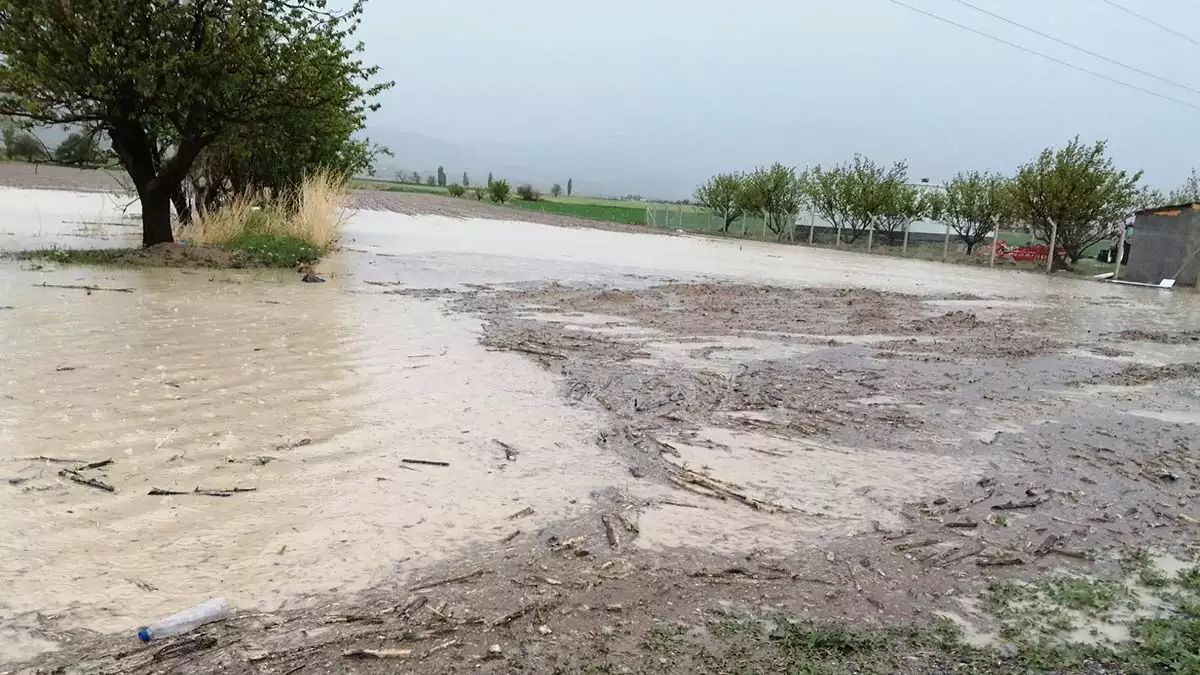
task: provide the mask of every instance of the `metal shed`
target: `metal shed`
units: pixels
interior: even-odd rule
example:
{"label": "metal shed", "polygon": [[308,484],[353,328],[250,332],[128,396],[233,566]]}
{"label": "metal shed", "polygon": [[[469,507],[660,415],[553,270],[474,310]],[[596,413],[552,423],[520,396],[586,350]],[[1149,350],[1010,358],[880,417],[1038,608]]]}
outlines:
{"label": "metal shed", "polygon": [[1129,281],[1156,284],[1165,279],[1175,278],[1177,284],[1195,286],[1200,275],[1200,203],[1193,202],[1144,210],[1136,212],[1127,270],[1124,276]]}

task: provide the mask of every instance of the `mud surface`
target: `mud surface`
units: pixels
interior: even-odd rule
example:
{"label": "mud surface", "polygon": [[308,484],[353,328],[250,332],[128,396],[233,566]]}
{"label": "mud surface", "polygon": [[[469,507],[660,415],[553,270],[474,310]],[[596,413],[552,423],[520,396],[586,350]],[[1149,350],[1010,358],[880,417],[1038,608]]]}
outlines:
{"label": "mud surface", "polygon": [[[978,635],[997,628],[972,600],[990,581],[1071,570],[1104,578],[1118,575],[1121,551],[1145,546],[1192,562],[1197,528],[1197,350],[1191,344],[1147,341],[1122,330],[1180,331],[1194,312],[1189,296],[1127,293],[1111,297],[1097,285],[1007,286],[1003,276],[897,263],[854,288],[836,285],[850,256],[799,251],[777,261],[750,247],[613,233],[537,230],[552,247],[505,223],[428,230],[426,221],[383,221],[377,213],[352,225],[345,255],[326,261],[329,284],[300,285],[292,272],[30,270],[0,262],[0,337],[3,341],[0,557],[2,663],[61,672],[727,672],[710,658],[732,616],[826,620],[848,626],[932,626],[937,615],[953,616]],[[228,594],[243,613],[190,636],[141,647],[131,637],[135,626],[216,594]],[[960,655],[914,647],[877,672],[945,672]],[[131,293],[93,293],[42,286],[45,282],[134,288]],[[610,243],[630,264],[609,268]],[[730,277],[696,279],[719,265]],[[1086,663],[1074,672],[1116,672]]]}
{"label": "mud surface", "polygon": [[14,188],[63,190],[97,192],[127,192],[130,184],[126,174],[121,170],[98,169],[88,170],[50,165],[11,162],[0,162],[0,185]]}

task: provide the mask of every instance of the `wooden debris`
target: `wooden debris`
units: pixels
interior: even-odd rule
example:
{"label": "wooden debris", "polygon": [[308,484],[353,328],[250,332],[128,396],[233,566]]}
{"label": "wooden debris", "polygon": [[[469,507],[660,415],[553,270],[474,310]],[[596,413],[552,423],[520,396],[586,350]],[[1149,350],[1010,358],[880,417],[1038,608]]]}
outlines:
{"label": "wooden debris", "polygon": [[412,655],[413,650],[409,649],[355,649],[342,652],[342,657],[346,658],[363,659],[375,659],[406,658]]}
{"label": "wooden debris", "polygon": [[982,556],[976,562],[977,566],[983,567],[994,566],[1005,566],[1022,565],[1026,563],[1020,556],[1012,553],[1001,552],[993,555],[986,556]]}
{"label": "wooden debris", "polygon": [[977,555],[986,549],[986,545],[978,544],[970,546],[966,546],[933,561],[936,565],[945,566],[958,561]]}
{"label": "wooden debris", "polygon": [[552,358],[561,359],[565,359],[568,357],[563,354],[525,345],[506,345],[501,348],[501,350],[513,351]]}
{"label": "wooden debris", "polygon": [[483,576],[487,572],[481,568],[471,572],[457,576],[425,583],[410,587],[409,591],[415,591],[426,590],[444,585],[458,583],[475,579]]}
{"label": "wooden debris", "polygon": [[640,531],[636,523],[635,523],[622,514],[614,514],[615,517],[627,531],[635,535],[639,533]]}
{"label": "wooden debris", "polygon": [[99,461],[90,463],[75,468],[75,471],[82,471],[102,468],[110,465],[114,463],[115,460],[109,459]]}
{"label": "wooden debris", "polygon": [[167,490],[154,487],[147,493],[150,496],[169,496],[184,495],[191,494],[187,492]]}
{"label": "wooden debris", "polygon": [[91,291],[104,291],[130,293],[134,292],[134,288],[121,288],[103,287],[84,285],[69,285],[51,284],[44,282],[40,284],[34,284],[34,287],[68,289]]}
{"label": "wooden debris", "polygon": [[428,603],[428,597],[423,595],[416,595],[409,599],[404,605],[397,608],[397,613],[403,616],[408,616],[416,610],[424,606]]}
{"label": "wooden debris", "polygon": [[217,638],[207,635],[201,634],[167,645],[160,649],[153,655],[152,660],[156,661],[176,658],[184,655],[214,647],[218,642]]}
{"label": "wooden debris", "polygon": [[655,503],[662,505],[676,506],[677,507],[701,510],[707,510],[706,507],[669,500],[659,500]]}
{"label": "wooden debris", "polygon": [[68,372],[73,371],[78,368],[74,366],[60,366],[55,368],[55,372]]}
{"label": "wooden debris", "polygon": [[513,446],[497,439],[493,439],[493,442],[497,444],[503,451],[507,461],[515,461],[515,460],[519,453]]}
{"label": "wooden debris", "polygon": [[930,538],[921,539],[913,542],[909,542],[896,545],[894,549],[898,551],[905,551],[913,549],[936,545],[941,543],[940,539],[930,537]]}
{"label": "wooden debris", "polygon": [[606,514],[601,516],[601,519],[610,548],[617,551],[620,547],[620,539],[612,518]]}
{"label": "wooden debris", "polygon": [[235,487],[227,489],[208,489],[197,487],[193,490],[193,494],[217,497],[228,497],[238,493],[256,492],[258,488],[250,487]]}
{"label": "wooden debris", "polygon": [[329,615],[322,618],[321,623],[326,624],[356,623],[375,624],[381,624],[385,622],[381,617],[366,615]]}
{"label": "wooden debris", "polygon": [[1011,500],[1003,504],[994,505],[990,508],[993,510],[1016,510],[1036,507],[1048,500],[1044,497],[1038,497],[1025,500],[1017,501]]}
{"label": "wooden debris", "polygon": [[449,648],[456,646],[461,643],[456,639],[452,639],[428,649],[423,658],[427,657]]}
{"label": "wooden debris", "polygon": [[532,507],[527,507],[507,517],[510,520],[514,520],[525,517],[536,513]]}
{"label": "wooden debris", "polygon": [[1050,534],[1034,549],[1033,554],[1036,556],[1043,556],[1064,545],[1069,540],[1068,536],[1057,534]]}
{"label": "wooden debris", "polygon": [[98,479],[85,477],[81,475],[72,469],[63,469],[58,472],[58,475],[67,478],[72,481],[79,484],[88,486],[113,493],[117,490],[114,487]]}
{"label": "wooden debris", "polygon": [[37,456],[35,457],[28,457],[18,458],[17,461],[43,461],[48,463],[67,464],[82,464],[85,460],[67,458],[63,458],[44,456]]}
{"label": "wooden debris", "polygon": [[518,529],[507,535],[500,541],[504,544],[508,544],[521,534],[521,530]]}
{"label": "wooden debris", "polygon": [[407,464],[411,464],[435,466],[446,467],[450,466],[449,462],[430,460],[407,458],[403,458],[400,462]]}
{"label": "wooden debris", "polygon": [[691,486],[697,486],[711,493],[697,492],[722,499],[732,498],[755,510],[760,510],[769,513],[791,510],[781,505],[754,498],[740,491],[739,486],[669,463],[669,478],[678,485],[685,484]]}
{"label": "wooden debris", "polygon": [[516,620],[525,616],[534,611],[541,612],[550,610],[557,606],[559,602],[555,600],[547,602],[537,602],[528,604],[521,607],[498,618],[491,623],[492,627],[506,626]]}
{"label": "wooden debris", "polygon": [[978,521],[967,519],[966,519],[945,523],[945,527],[949,528],[968,529],[972,529],[978,527]]}

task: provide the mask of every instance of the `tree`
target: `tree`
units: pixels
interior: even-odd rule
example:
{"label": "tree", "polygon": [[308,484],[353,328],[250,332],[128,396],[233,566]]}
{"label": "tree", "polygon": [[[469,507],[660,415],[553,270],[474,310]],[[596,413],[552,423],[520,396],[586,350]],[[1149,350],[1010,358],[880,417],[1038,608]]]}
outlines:
{"label": "tree", "polygon": [[775,163],[770,168],[760,168],[740,179],[742,184],[741,188],[737,193],[736,205],[744,214],[761,214],[768,229],[781,239],[795,229],[795,217],[804,199],[802,178],[797,175],[794,168]]}
{"label": "tree", "polygon": [[443,166],[438,166],[437,173],[436,182],[439,187],[445,187],[447,184],[447,180],[445,171]]}
{"label": "tree", "polygon": [[551,193],[553,197],[557,198],[561,196],[562,192],[562,188],[560,184],[554,183],[551,188]]}
{"label": "tree", "polygon": [[[1130,173],[1116,169],[1111,159],[1106,156],[1107,141],[1100,141],[1088,147],[1076,137],[1062,148],[1047,148],[1033,161],[1019,168],[1012,189],[1014,216],[1030,225],[1037,239],[1049,244],[1053,238],[1053,269],[1064,269],[1078,261],[1090,246],[1110,236],[1113,231],[1123,226],[1135,209],[1142,204],[1148,192],[1137,187],[1143,172]],[[1066,260],[1058,255],[1058,248],[1065,251]]]}
{"label": "tree", "polygon": [[[195,160],[210,146],[231,134],[265,128],[296,111],[317,108],[337,89],[335,97],[362,115],[371,106],[365,101],[377,87],[363,88],[378,71],[357,58],[362,44],[351,47],[365,0],[354,0],[344,13],[326,10],[326,0],[267,0],[146,2],[142,0],[0,0],[0,113],[42,124],[83,124],[103,130],[136,189],[142,206],[143,245],[172,241],[171,206]],[[354,92],[343,97],[347,82]]]}
{"label": "tree", "polygon": [[568,197],[572,196],[573,192],[573,179],[569,177],[567,185],[567,195]]}
{"label": "tree", "polygon": [[447,188],[447,192],[450,196],[455,197],[461,197],[465,194],[466,190],[463,185],[457,184],[450,184]]}
{"label": "tree", "polygon": [[967,255],[971,255],[976,247],[995,233],[999,233],[1013,224],[1011,197],[1011,182],[1001,174],[972,171],[958,174],[946,184],[944,191],[935,198],[938,220],[952,229],[965,246]]}
{"label": "tree", "polygon": [[510,186],[507,180],[501,179],[490,182],[487,190],[489,197],[492,201],[503,204],[508,200],[510,192]]}
{"label": "tree", "polygon": [[462,185],[465,189],[470,187],[470,182],[468,174],[464,171],[462,178]]}
{"label": "tree", "polygon": [[899,161],[888,170],[857,154],[852,162],[827,169],[817,166],[809,171],[803,183],[806,199],[815,213],[838,229],[840,237],[849,243],[855,243],[874,224],[887,229],[890,237],[894,232],[897,224],[912,216],[916,209],[909,199],[914,196],[901,189],[906,184],[907,164]]}
{"label": "tree", "polygon": [[438,185],[438,180],[436,176],[431,174],[432,175],[427,176],[425,182],[427,186],[433,187]]}
{"label": "tree", "polygon": [[890,245],[894,245],[911,223],[928,215],[931,207],[930,197],[920,189],[901,180],[886,181],[878,185],[878,212],[874,217],[874,225],[877,231],[885,235]]}
{"label": "tree", "polygon": [[487,183],[487,187],[489,187],[490,188],[493,183],[493,176],[491,172],[488,173]]}
{"label": "tree", "polygon": [[1189,176],[1181,186],[1170,191],[1165,199],[1166,205],[1175,205],[1196,202],[1200,202],[1200,176],[1193,168]]}
{"label": "tree", "polygon": [[735,221],[743,216],[743,204],[740,198],[744,185],[743,176],[731,174],[718,174],[696,189],[695,196],[697,203],[714,213],[723,220],[722,233],[728,233],[730,227]]}
{"label": "tree", "polygon": [[49,159],[46,149],[39,139],[29,132],[18,130],[13,131],[10,138],[6,129],[5,142],[5,151],[8,159],[20,159],[26,161],[44,161]]}
{"label": "tree", "polygon": [[412,183],[417,184],[422,184],[422,178],[419,172],[414,171],[411,175],[410,179]]}
{"label": "tree", "polygon": [[540,201],[542,194],[529,184],[523,184],[517,188],[518,197],[522,200],[527,201]]}
{"label": "tree", "polygon": [[56,163],[68,165],[76,165],[93,166],[102,163],[102,153],[99,147],[99,140],[93,130],[86,132],[72,132],[54,151],[53,156]]}

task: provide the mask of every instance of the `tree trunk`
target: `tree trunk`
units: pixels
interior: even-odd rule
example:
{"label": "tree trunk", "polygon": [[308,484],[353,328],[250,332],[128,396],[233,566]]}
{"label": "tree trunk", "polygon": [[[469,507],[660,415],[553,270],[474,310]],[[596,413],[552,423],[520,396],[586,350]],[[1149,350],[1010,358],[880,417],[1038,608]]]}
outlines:
{"label": "tree trunk", "polygon": [[182,185],[181,185],[171,194],[171,200],[174,206],[178,222],[182,225],[187,224],[191,222],[191,206]]}
{"label": "tree trunk", "polygon": [[145,191],[140,194],[142,210],[143,240],[143,247],[148,247],[162,243],[170,243],[174,241],[171,223],[171,193],[161,190]]}

